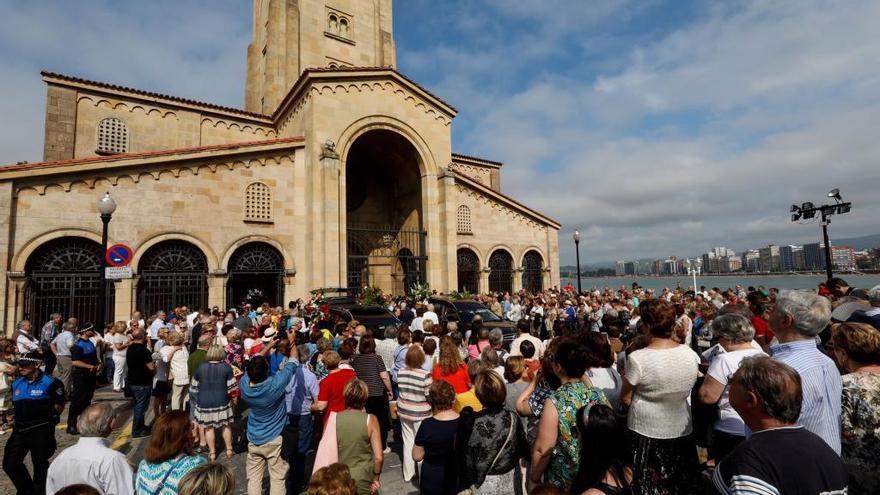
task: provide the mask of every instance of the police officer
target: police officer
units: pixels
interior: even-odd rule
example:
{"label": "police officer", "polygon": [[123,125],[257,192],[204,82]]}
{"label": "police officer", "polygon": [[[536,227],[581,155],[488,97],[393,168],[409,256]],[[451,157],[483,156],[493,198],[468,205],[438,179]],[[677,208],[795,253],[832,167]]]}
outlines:
{"label": "police officer", "polygon": [[[42,358],[38,352],[30,352],[19,359],[19,372],[21,376],[14,381],[12,387],[12,400],[15,417],[13,431],[7,442],[4,450],[3,469],[13,483],[19,495],[44,494],[49,460],[56,450],[55,429],[64,408],[65,400],[63,384],[57,379],[43,373],[40,369]],[[28,472],[23,459],[30,453],[34,470],[33,479]]]}
{"label": "police officer", "polygon": [[78,416],[91,404],[97,384],[96,377],[100,369],[100,363],[96,347],[89,339],[95,335],[92,324],[79,330],[79,338],[71,348],[72,379],[71,383],[70,404],[67,433],[73,435],[79,434],[76,427]]}

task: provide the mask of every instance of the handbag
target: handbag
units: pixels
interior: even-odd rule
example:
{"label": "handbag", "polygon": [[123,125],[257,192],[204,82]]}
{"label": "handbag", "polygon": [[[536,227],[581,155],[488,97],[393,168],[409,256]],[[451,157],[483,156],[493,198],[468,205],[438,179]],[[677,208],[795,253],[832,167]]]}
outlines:
{"label": "handbag", "polygon": [[[506,437],[504,442],[494,458],[487,471],[487,475],[491,471],[510,441],[513,435],[517,419],[518,418],[512,417],[510,426],[507,437]],[[458,495],[477,495],[480,485],[473,484],[469,487],[459,492]],[[508,410],[508,414],[512,416],[512,414]]]}

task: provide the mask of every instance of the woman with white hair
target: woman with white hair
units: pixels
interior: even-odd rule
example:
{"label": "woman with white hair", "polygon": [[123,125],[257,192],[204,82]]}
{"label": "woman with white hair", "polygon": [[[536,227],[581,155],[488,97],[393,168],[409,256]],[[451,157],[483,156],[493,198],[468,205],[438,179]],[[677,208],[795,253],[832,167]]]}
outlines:
{"label": "woman with white hair", "polygon": [[710,456],[717,461],[721,460],[745,439],[745,426],[742,419],[730,404],[728,383],[744,358],[756,355],[766,355],[763,351],[753,345],[755,330],[749,319],[739,314],[730,313],[719,316],[712,321],[711,329],[723,351],[713,359],[699,391],[700,402],[708,405],[717,404],[719,408],[719,416],[713,426],[713,441],[710,451]]}

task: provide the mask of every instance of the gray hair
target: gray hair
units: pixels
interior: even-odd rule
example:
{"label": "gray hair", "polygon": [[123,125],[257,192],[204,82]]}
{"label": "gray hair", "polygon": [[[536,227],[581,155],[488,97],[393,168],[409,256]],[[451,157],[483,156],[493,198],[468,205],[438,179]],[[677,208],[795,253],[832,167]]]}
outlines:
{"label": "gray hair", "polygon": [[399,330],[397,327],[392,325],[386,328],[384,334],[384,338],[386,339],[390,339],[395,340],[397,337]]}
{"label": "gray hair", "polygon": [[492,346],[495,346],[503,342],[503,333],[500,328],[496,328],[491,330],[489,334],[489,341]]}
{"label": "gray hair", "polygon": [[713,335],[730,341],[734,343],[745,343],[750,342],[754,339],[755,333],[755,329],[750,320],[742,315],[733,313],[729,313],[718,316],[711,322],[711,328]]}
{"label": "gray hair", "polygon": [[299,353],[299,360],[301,364],[307,364],[311,356],[311,351],[310,353],[309,347],[304,344],[297,346]]}
{"label": "gray hair", "polygon": [[77,420],[77,427],[82,437],[104,437],[108,431],[111,419],[115,416],[113,407],[107,403],[96,403],[86,408]]}
{"label": "gray hair", "polygon": [[501,365],[501,359],[497,352],[491,347],[485,347],[481,353],[480,361],[481,359],[488,367],[493,368]]}
{"label": "gray hair", "polygon": [[447,331],[450,333],[456,332],[458,329],[458,324],[454,321],[448,321],[446,325]]}
{"label": "gray hair", "polygon": [[827,298],[805,290],[790,290],[786,289],[780,291],[776,299],[776,310],[778,315],[783,316],[787,315],[791,317],[794,329],[803,336],[814,337],[828,326],[831,316],[831,304]]}
{"label": "gray hair", "polygon": [[751,310],[743,304],[726,304],[719,309],[716,314],[716,318],[725,315],[733,314],[742,316],[751,321],[752,314]]}
{"label": "gray hair", "polygon": [[763,355],[747,357],[742,360],[739,368],[731,380],[737,383],[746,391],[753,393],[760,399],[764,412],[770,417],[790,424],[796,422],[800,416],[802,405],[802,392],[800,375],[791,367],[786,364]]}

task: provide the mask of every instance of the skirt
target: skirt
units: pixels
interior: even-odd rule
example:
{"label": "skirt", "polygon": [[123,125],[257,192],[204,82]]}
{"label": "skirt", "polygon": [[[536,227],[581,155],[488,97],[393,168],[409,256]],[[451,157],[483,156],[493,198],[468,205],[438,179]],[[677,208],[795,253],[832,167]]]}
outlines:
{"label": "skirt", "polygon": [[702,492],[696,444],[692,436],[667,439],[653,439],[629,430],[633,452],[633,493],[639,495],[686,495]]}
{"label": "skirt", "polygon": [[201,408],[196,404],[192,409],[193,417],[194,421],[200,426],[210,428],[218,428],[233,423],[234,419],[233,408],[228,404],[225,406],[213,408]]}

